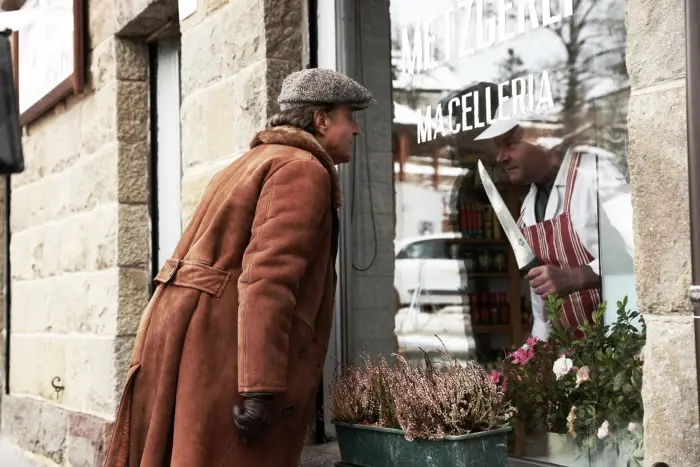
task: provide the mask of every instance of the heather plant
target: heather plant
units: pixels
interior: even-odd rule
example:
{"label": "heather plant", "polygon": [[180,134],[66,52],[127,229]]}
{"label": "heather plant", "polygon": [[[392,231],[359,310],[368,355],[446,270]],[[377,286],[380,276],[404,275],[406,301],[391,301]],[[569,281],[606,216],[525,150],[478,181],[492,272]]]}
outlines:
{"label": "heather plant", "polygon": [[384,357],[372,358],[365,354],[362,358],[364,369],[352,365],[337,375],[331,390],[331,410],[335,420],[350,423],[401,429],[409,441],[418,438],[440,439],[447,435],[460,435],[500,428],[508,425],[515,412],[512,406],[504,399],[504,395],[491,380],[485,371],[475,362],[460,363],[443,351],[448,360],[447,364],[434,366],[424,351],[426,364],[424,368],[414,364],[397,355],[395,364],[392,368]]}

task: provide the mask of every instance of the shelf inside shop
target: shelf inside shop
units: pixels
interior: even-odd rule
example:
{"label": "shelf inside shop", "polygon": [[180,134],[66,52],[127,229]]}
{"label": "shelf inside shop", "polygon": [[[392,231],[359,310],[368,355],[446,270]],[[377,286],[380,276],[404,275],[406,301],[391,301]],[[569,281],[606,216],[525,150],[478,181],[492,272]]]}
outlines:
{"label": "shelf inside shop", "polygon": [[510,333],[512,329],[510,325],[477,325],[472,327],[472,332],[476,334],[481,334]]}
{"label": "shelf inside shop", "polygon": [[508,245],[507,240],[503,239],[496,239],[476,238],[462,237],[458,237],[454,240],[459,243],[473,244],[482,245],[480,244],[493,245]]}

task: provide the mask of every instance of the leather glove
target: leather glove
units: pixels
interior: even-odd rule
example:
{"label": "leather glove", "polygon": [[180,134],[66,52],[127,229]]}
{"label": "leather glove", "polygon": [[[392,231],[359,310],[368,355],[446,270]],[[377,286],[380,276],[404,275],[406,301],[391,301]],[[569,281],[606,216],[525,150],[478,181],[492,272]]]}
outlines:
{"label": "leather glove", "polygon": [[240,406],[234,406],[232,415],[235,425],[241,433],[242,441],[247,444],[253,441],[263,432],[268,420],[268,408],[273,400],[273,396],[269,395],[261,395],[249,396],[243,395],[244,399]]}

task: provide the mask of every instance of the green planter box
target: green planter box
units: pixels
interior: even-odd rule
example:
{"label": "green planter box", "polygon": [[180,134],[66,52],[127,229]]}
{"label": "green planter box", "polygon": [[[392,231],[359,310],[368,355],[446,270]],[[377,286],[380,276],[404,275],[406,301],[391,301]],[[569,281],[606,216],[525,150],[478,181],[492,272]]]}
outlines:
{"label": "green planter box", "polygon": [[422,439],[417,439],[412,442],[406,440],[402,430],[344,423],[334,421],[343,466],[364,467],[484,467],[508,467],[508,435],[511,429],[507,427],[500,429],[459,436],[447,436],[443,439],[434,441]]}

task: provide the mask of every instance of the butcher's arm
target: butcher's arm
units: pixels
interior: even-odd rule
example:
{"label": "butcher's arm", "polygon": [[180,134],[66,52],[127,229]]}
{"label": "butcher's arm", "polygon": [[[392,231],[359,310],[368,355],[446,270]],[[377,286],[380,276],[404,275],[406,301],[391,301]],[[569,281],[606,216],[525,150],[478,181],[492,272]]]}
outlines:
{"label": "butcher's arm", "polygon": [[238,388],[240,393],[251,394],[285,392],[287,383],[287,366],[289,340],[300,281],[306,270],[309,257],[314,254],[321,220],[330,210],[330,178],[328,172],[314,160],[299,160],[288,163],[282,167],[265,183],[257,205],[250,243],[243,256],[243,271],[239,280],[238,333]]}

